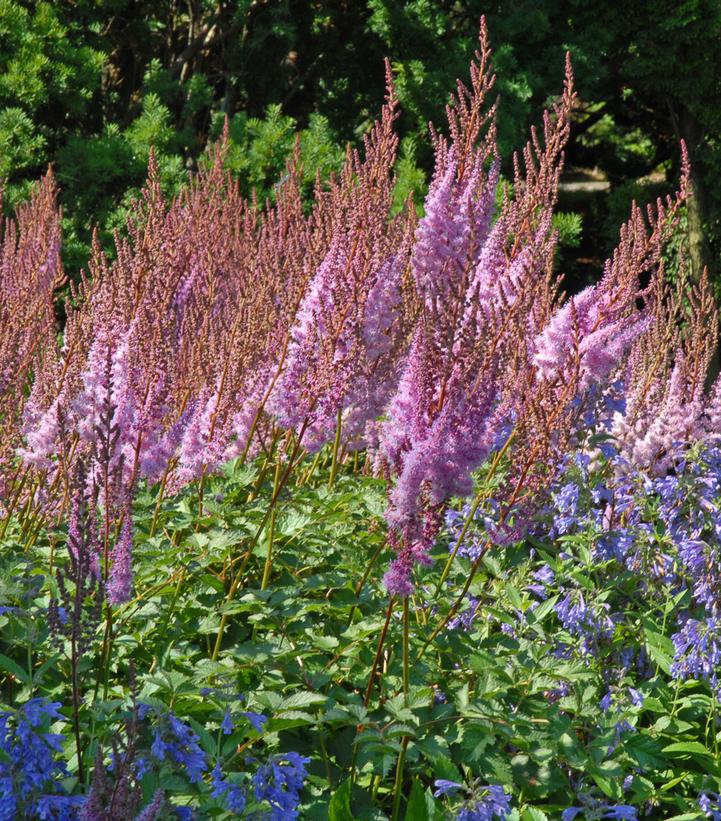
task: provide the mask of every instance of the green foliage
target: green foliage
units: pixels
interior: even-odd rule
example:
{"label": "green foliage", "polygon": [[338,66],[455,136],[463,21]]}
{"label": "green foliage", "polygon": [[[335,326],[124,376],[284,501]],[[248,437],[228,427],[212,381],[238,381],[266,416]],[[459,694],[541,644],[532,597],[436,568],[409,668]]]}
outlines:
{"label": "green foliage", "polygon": [[[268,541],[256,540],[241,590],[228,600],[228,568],[241,557],[264,518],[272,490],[267,464],[228,465],[223,475],[206,479],[204,514],[199,518],[197,485],[163,502],[152,533],[158,490],[140,494],[134,509],[136,598],[113,613],[113,651],[106,679],[99,660],[102,626],[79,671],[88,697],[80,715],[88,765],[98,742],[107,748],[126,712],[128,666],[136,667],[140,700],[190,721],[209,757],[242,743],[252,756],[291,749],[312,757],[302,813],[303,819],[388,819],[399,751],[408,738],[403,789],[406,819],[449,819],[455,801],[432,797],[435,779],[498,784],[513,796],[512,820],[556,818],[583,793],[588,801],[629,803],[653,808],[654,817],[696,817],[698,793],[721,785],[715,700],[703,683],[669,679],[675,614],[688,606],[688,596],[644,595],[644,577],[622,572],[613,586],[604,586],[603,570],[588,560],[595,535],[587,529],[546,543],[534,540],[535,556],[522,544],[489,554],[471,588],[477,610],[466,629],[444,630],[426,652],[424,643],[440,614],[447,612],[469,569],[466,559],[457,561],[447,584],[432,601],[448,546],[439,543],[435,567],[426,571],[412,606],[410,688],[403,694],[402,620],[391,617],[382,672],[364,700],[388,601],[379,580],[388,558],[382,526],[383,483],[354,474],[348,464],[328,489],[328,453],[322,468],[296,485],[277,511],[271,586],[261,588]],[[11,523],[0,550],[0,684],[5,702],[20,702],[37,693],[68,704],[68,672],[49,640],[45,608],[55,584],[47,565],[65,562],[65,534],[51,530],[29,545],[25,531]],[[584,590],[588,602],[613,602],[619,625],[593,656],[575,653],[576,638],[563,630],[554,610],[559,594],[540,602],[528,589],[532,572],[546,562],[563,581]],[[218,729],[223,707],[198,693],[220,684],[249,697],[245,708],[270,716],[261,733],[223,736]],[[651,660],[652,673],[639,673],[633,664],[613,671],[614,708],[603,710],[600,701],[609,688],[607,661],[630,644]],[[197,804],[199,793],[168,772],[162,784],[179,803]],[[358,597],[354,588],[378,548],[383,551]],[[228,620],[223,647],[216,659],[211,650],[223,616]],[[151,796],[159,783],[151,773],[143,781],[144,795]],[[631,686],[641,692],[643,704],[633,703],[625,694]],[[569,652],[558,656],[559,641]]]}
{"label": "green foliage", "polygon": [[43,152],[45,145],[45,140],[43,136],[37,133],[33,122],[21,108],[7,107],[0,110],[0,177],[6,179],[17,173],[34,166],[38,155]]}

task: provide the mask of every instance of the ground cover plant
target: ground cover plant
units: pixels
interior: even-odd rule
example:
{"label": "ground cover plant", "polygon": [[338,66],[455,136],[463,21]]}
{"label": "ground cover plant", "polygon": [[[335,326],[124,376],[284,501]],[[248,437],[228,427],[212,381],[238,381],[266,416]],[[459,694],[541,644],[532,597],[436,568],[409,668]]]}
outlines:
{"label": "ground cover plant", "polygon": [[721,818],[719,589],[721,382],[710,379],[718,318],[706,277],[690,280],[679,237],[689,191],[684,148],[679,192],[643,212],[634,207],[600,281],[571,298],[561,292],[553,214],[576,95],[569,62],[563,90],[509,173],[498,161],[490,50],[484,25],[468,82],[457,84],[444,131],[434,131],[435,172],[419,219],[412,197],[399,210],[396,196],[397,104],[389,67],[386,102],[361,151],[348,150],[342,170],[306,199],[299,149],[267,202],[244,198],[227,169],[227,135],[176,199],[165,198],[152,155],[148,181],[108,259],[97,241],[87,270],[63,307],[61,329],[54,294],[65,282],[54,180],[48,174],[3,229],[0,262],[0,629],[0,819],[306,818],[311,819],[554,819]]}

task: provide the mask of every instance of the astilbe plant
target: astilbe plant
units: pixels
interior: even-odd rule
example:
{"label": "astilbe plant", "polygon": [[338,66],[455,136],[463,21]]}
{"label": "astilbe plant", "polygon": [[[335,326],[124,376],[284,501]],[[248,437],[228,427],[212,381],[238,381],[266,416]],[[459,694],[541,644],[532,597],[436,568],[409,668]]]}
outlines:
{"label": "astilbe plant", "polygon": [[552,304],[553,286],[550,271],[555,240],[551,220],[574,97],[569,66],[565,92],[552,115],[546,113],[543,146],[534,132],[522,162],[517,160],[513,198],[506,191],[496,222],[492,225],[498,171],[493,107],[485,111],[485,97],[492,86],[486,30],[482,27],[480,49],[472,66],[470,90],[460,83],[448,113],[451,141],[435,136],[436,169],[413,250],[412,267],[422,309],[397,393],[391,401],[380,442],[381,457],[398,477],[389,497],[388,523],[399,554],[385,578],[389,592],[406,595],[411,591],[410,572],[415,561],[424,561],[440,524],[440,507],[451,495],[468,495],[472,489],[472,472],[481,465],[496,446],[509,419],[531,418],[542,411],[543,396],[530,384],[523,343],[541,328]]}
{"label": "astilbe plant", "polygon": [[60,255],[61,245],[60,213],[57,206],[55,180],[49,172],[32,190],[29,202],[18,207],[14,218],[3,219],[0,229],[0,498],[4,507],[15,498],[22,488],[22,478],[16,468],[15,449],[22,444],[22,424],[26,395],[35,371],[57,367],[55,352],[56,325],[53,298],[54,293],[65,281]]}
{"label": "astilbe plant", "polygon": [[630,465],[647,468],[658,473],[665,473],[687,445],[714,433],[718,386],[707,395],[705,384],[717,340],[718,314],[705,273],[698,284],[689,287],[682,267],[675,290],[661,281],[657,283],[656,308],[648,329],[639,339],[632,351],[624,375],[626,408],[624,413],[616,416],[612,431],[621,444],[621,451]]}
{"label": "astilbe plant", "polygon": [[346,428],[346,437],[357,446],[363,444],[364,425],[380,415],[397,380],[398,366],[409,337],[409,290],[406,284],[413,214],[410,201],[397,217],[390,216],[395,178],[393,173],[398,141],[393,129],[397,103],[387,66],[387,99],[380,118],[364,141],[364,156],[350,148],[338,179],[332,179],[328,191],[316,190],[319,213],[329,213],[330,241],[322,261],[307,284],[292,324],[285,363],[268,405],[281,424],[303,434],[307,449],[316,450],[332,439],[338,423]]}
{"label": "astilbe plant", "polygon": [[[384,580],[391,597],[404,597],[404,694],[408,695],[409,602],[416,563],[427,563],[445,517],[451,531],[451,554],[437,586],[437,596],[457,555],[470,560],[461,591],[441,627],[470,630],[484,600],[478,593],[460,610],[481,562],[492,545],[509,545],[527,535],[572,541],[580,530],[595,537],[589,553],[595,564],[637,576],[650,601],[660,589],[690,596],[690,612],[674,626],[672,678],[704,680],[718,689],[721,646],[717,560],[718,441],[721,434],[721,379],[708,391],[705,382],[717,340],[717,313],[706,276],[689,286],[682,256],[671,276],[665,248],[676,232],[689,191],[685,156],[679,193],[643,211],[635,206],[599,282],[566,299],[554,268],[557,239],[552,220],[576,96],[569,63],[563,92],[514,164],[511,186],[501,187],[490,52],[484,22],[468,85],[459,82],[447,111],[448,135],[432,132],[435,168],[420,221],[410,201],[394,216],[397,102],[388,67],[386,104],[360,151],[349,150],[339,175],[315,185],[312,203],[304,203],[298,145],[271,202],[244,195],[227,170],[228,129],[179,196],[165,198],[156,161],[110,258],[95,240],[88,274],[71,286],[62,341],[57,340],[51,295],[61,281],[59,220],[51,176],[4,228],[0,261],[0,487],[8,524],[13,505],[24,504],[24,533],[67,518],[69,562],[60,567],[48,617],[55,642],[70,658],[78,775],[84,781],[79,667],[98,628],[103,600],[115,608],[132,598],[133,503],[140,483],[159,484],[158,498],[197,480],[201,518],[206,477],[228,459],[267,456],[254,493],[276,460],[274,493],[241,562],[231,556],[224,571],[226,600],[212,656],[217,661],[232,604],[262,533],[269,537],[262,589],[269,579],[276,505],[296,460],[334,441],[330,480],[343,453],[365,447],[388,484],[388,542],[396,554]],[[152,818],[165,810],[161,791],[141,810],[139,786],[146,771],[183,774],[192,787],[236,814],[265,803],[275,818],[296,818],[308,760],[296,752],[244,760],[250,771],[234,773],[234,753],[210,754],[194,729],[173,712],[149,703],[133,709],[125,743],[113,745],[111,773],[99,750],[84,812],[86,818]],[[525,592],[551,605],[563,641],[557,653],[599,658],[621,620],[610,605],[546,565],[535,571]],[[502,818],[512,811],[504,789],[480,779],[467,788],[457,782],[438,783],[439,793],[465,797],[458,818]],[[595,800],[585,809],[599,817],[632,817],[623,806]],[[112,657],[112,615],[109,606],[101,661],[107,679]],[[368,705],[393,607],[390,601],[365,699]],[[452,497],[472,497],[485,462],[486,480],[462,510],[446,510]],[[606,712],[626,689],[609,680],[603,708]],[[662,548],[652,540],[651,501],[663,526]],[[501,630],[520,637],[530,624],[521,611],[516,622]],[[229,736],[235,719],[227,708],[218,732]],[[5,714],[0,721],[18,734],[23,719]],[[259,735],[266,717],[242,713]],[[408,735],[404,738],[396,775],[401,785]],[[5,738],[5,753],[19,766],[20,752]],[[149,740],[140,756],[139,724],[145,722]],[[39,780],[26,800],[38,803]]]}
{"label": "astilbe plant", "polygon": [[105,763],[102,747],[98,744],[89,788],[77,821],[125,821],[130,818],[139,821],[152,821],[159,817],[165,803],[163,790],[157,790],[151,801],[142,811],[138,812],[142,799],[141,779],[145,765],[140,754],[141,733],[134,667],[130,669],[131,708],[124,722],[124,733],[116,735],[110,740],[112,750],[109,764]]}
{"label": "astilbe plant", "polygon": [[58,596],[50,599],[48,611],[48,620],[52,637],[59,649],[67,654],[70,668],[74,734],[79,778],[83,781],[83,753],[80,724],[80,713],[82,702],[80,678],[80,664],[87,654],[101,618],[105,590],[100,566],[101,547],[97,529],[95,498],[87,499],[84,473],[78,467],[75,479],[75,492],[72,502],[67,539],[68,561],[66,565],[59,565],[56,571]]}

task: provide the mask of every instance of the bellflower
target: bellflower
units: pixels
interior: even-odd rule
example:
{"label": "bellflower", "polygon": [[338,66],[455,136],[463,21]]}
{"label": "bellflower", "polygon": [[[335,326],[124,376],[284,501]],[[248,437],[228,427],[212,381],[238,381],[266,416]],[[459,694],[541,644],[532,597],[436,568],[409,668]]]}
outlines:
{"label": "bellflower", "polygon": [[266,801],[271,805],[271,821],[293,821],[299,818],[300,793],[306,777],[306,766],[311,759],[292,752],[272,755],[265,763],[261,764],[252,778],[255,799],[259,802]]}
{"label": "bellflower", "polygon": [[3,821],[16,821],[20,819],[51,819],[67,821],[75,817],[75,811],[82,799],[65,796],[60,781],[68,774],[64,763],[56,757],[61,752],[63,736],[48,732],[50,722],[64,720],[59,711],[60,704],[43,698],[34,698],[15,710],[0,710],[0,817]]}
{"label": "bellflower", "polygon": [[199,745],[199,737],[189,726],[181,721],[171,712],[164,713],[142,702],[139,707],[139,717],[142,721],[152,712],[154,718],[152,726],[153,738],[150,750],[154,759],[161,763],[166,761],[170,763],[179,765],[186,773],[191,783],[197,783],[201,781],[204,773],[207,769],[207,757]]}

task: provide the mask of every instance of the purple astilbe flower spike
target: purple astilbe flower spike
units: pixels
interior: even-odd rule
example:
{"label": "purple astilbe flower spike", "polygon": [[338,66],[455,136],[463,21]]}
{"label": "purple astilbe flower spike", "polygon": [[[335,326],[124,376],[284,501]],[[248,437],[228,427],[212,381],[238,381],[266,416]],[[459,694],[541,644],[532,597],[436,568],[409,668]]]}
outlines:
{"label": "purple astilbe flower spike", "polygon": [[[29,201],[17,206],[14,217],[0,220],[0,499],[7,499],[14,482],[13,475],[16,450],[22,446],[22,436],[30,418],[38,420],[40,428],[29,448],[31,452],[37,448],[37,464],[44,468],[52,449],[49,444],[56,433],[52,417],[43,420],[43,412],[52,401],[52,377],[57,373],[59,356],[53,298],[54,291],[65,282],[61,259],[61,227],[56,198],[57,193],[53,174],[49,172],[30,192]],[[31,383],[31,374],[34,382],[30,396],[26,399]]]}
{"label": "purple astilbe flower spike", "polygon": [[155,821],[159,816],[163,808],[165,801],[164,793],[162,789],[158,789],[150,803],[150,804],[137,815],[135,821]]}
{"label": "purple astilbe flower spike", "polygon": [[[704,392],[704,383],[716,345],[718,314],[707,277],[703,275],[697,285],[689,285],[685,268],[681,267],[676,285],[669,285],[661,264],[649,287],[653,315],[648,327],[635,343],[626,363],[624,376],[626,399],[625,408],[615,414],[611,432],[618,440],[621,454],[627,463],[663,476],[692,442],[704,437],[713,414],[714,390],[708,398]],[[649,245],[655,243],[658,257],[663,237],[678,219],[678,209],[684,201],[688,169],[685,157],[681,192],[663,208],[660,202]]]}
{"label": "purple astilbe flower spike", "polygon": [[410,243],[409,225],[415,220],[410,202],[397,217],[390,217],[394,179],[392,169],[398,141],[394,131],[397,104],[388,68],[388,94],[381,118],[364,142],[364,159],[357,153],[350,153],[338,181],[332,182],[328,198],[336,205],[329,242],[324,257],[307,286],[294,319],[283,370],[267,405],[284,426],[302,432],[307,449],[316,450],[333,438],[339,416],[345,415],[349,438],[359,447],[358,437],[364,426],[382,411],[397,378],[397,358],[407,343],[409,332],[402,281],[407,268]]}
{"label": "purple astilbe flower spike", "polygon": [[638,291],[631,289],[624,280],[619,284],[613,281],[614,272],[611,263],[607,263],[605,279],[598,285],[591,286],[571,299],[556,312],[536,342],[535,363],[543,377],[553,378],[566,367],[570,367],[577,349],[582,373],[579,386],[583,391],[597,382],[602,382],[621,362],[635,340],[647,328],[648,320],[645,314],[634,307]]}
{"label": "purple astilbe flower spike", "polygon": [[112,604],[117,605],[129,601],[132,595],[132,555],[133,533],[132,517],[130,510],[126,510],[119,537],[111,553],[111,565],[107,589],[108,601]]}
{"label": "purple astilbe flower spike", "polygon": [[[451,142],[434,135],[436,170],[426,204],[426,217],[419,223],[411,264],[423,309],[397,391],[390,403],[379,446],[384,458],[397,480],[389,495],[387,521],[397,536],[398,556],[385,579],[390,592],[405,596],[411,588],[410,572],[415,562],[426,558],[437,532],[430,524],[441,521],[434,514],[450,495],[469,495],[473,489],[472,473],[498,444],[499,433],[535,388],[519,389],[515,384],[520,363],[519,348],[540,322],[550,298],[547,269],[555,240],[550,224],[561,159],[561,148],[568,135],[568,115],[574,101],[569,68],[565,93],[554,123],[546,116],[544,150],[536,137],[524,155],[526,177],[517,168],[516,199],[506,198],[497,223],[490,229],[497,179],[494,109],[484,112],[484,98],[494,80],[487,67],[489,57],[485,26],[481,29],[481,48],[471,68],[471,90],[460,84],[453,104],[448,110]],[[494,537],[503,542],[517,538],[516,529],[501,521]]]}

